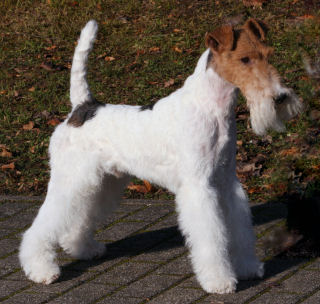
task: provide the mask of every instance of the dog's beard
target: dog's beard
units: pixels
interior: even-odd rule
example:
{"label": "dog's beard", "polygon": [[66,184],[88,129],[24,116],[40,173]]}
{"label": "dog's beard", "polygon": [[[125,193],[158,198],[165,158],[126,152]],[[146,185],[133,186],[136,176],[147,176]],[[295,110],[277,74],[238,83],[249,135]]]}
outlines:
{"label": "dog's beard", "polygon": [[281,132],[285,130],[284,122],[290,120],[302,111],[302,105],[298,97],[294,94],[292,90],[286,88],[282,88],[281,93],[286,93],[287,96],[281,103],[277,104],[271,96],[260,99],[248,99],[248,104],[250,111],[250,116],[252,128],[254,132],[258,135],[265,135],[268,129],[273,129],[279,132]]}

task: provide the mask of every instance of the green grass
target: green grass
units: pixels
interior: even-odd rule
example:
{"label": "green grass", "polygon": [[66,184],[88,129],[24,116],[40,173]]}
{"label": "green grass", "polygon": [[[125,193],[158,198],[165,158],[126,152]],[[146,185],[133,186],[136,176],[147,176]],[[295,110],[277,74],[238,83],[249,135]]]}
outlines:
{"label": "green grass", "polygon": [[[320,110],[319,93],[319,83],[307,77],[302,65],[302,55],[307,54],[314,59],[320,48],[320,11],[311,5],[309,1],[270,1],[261,9],[246,8],[241,1],[185,1],[156,0],[152,1],[114,0],[106,1],[2,0],[0,7],[0,154],[0,194],[45,194],[49,174],[47,150],[50,136],[54,129],[49,121],[53,119],[63,120],[70,109],[69,98],[69,80],[70,66],[75,44],[81,29],[88,20],[94,18],[99,22],[99,35],[90,58],[89,81],[93,92],[97,99],[108,103],[143,104],[154,102],[180,87],[186,78],[194,69],[197,59],[204,50],[204,34],[233,16],[252,17],[263,19],[270,25],[269,42],[275,49],[275,54],[271,60],[289,86],[294,88],[305,104],[305,112],[298,118],[288,123],[288,132],[283,134],[271,133],[272,143],[256,136],[247,128],[248,113],[243,101],[239,103],[237,111],[246,117],[238,121],[238,138],[243,144],[238,146],[239,163],[251,163],[258,154],[264,155],[266,159],[257,173],[239,176],[247,188],[251,199],[257,201],[276,199],[297,188],[302,189],[319,178],[320,173],[319,164],[319,120],[310,119],[310,110]],[[126,196],[137,197],[172,198],[170,194],[163,190],[155,188],[152,192],[145,195],[126,190]],[[174,85],[165,88],[164,83],[171,78],[175,80]],[[35,123],[31,131],[22,128],[31,121]],[[14,169],[1,169],[1,166],[14,163]],[[52,71],[43,68],[43,63],[54,66]],[[116,60],[104,61],[105,56],[112,56]],[[295,153],[283,152],[295,147]],[[314,18],[298,18],[310,14]],[[11,152],[11,156],[3,154],[3,150]],[[175,48],[183,51],[178,53]]]}

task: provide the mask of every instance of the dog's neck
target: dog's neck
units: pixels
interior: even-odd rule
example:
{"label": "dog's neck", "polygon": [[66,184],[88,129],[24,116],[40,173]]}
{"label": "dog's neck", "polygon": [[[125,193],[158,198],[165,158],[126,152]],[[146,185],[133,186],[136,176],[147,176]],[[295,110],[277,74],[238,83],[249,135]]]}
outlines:
{"label": "dog's neck", "polygon": [[237,91],[236,87],[219,76],[212,66],[207,66],[208,58],[210,54],[209,50],[206,50],[200,58],[193,74],[187,78],[183,88],[188,93],[188,101],[196,104],[197,108],[201,109],[210,115],[213,114],[224,117],[232,115],[236,103]]}

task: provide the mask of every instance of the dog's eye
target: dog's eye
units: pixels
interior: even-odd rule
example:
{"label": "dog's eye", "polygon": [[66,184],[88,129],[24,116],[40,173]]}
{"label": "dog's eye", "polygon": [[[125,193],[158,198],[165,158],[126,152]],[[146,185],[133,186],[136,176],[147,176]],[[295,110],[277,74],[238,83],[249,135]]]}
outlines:
{"label": "dog's eye", "polygon": [[248,57],[245,57],[241,58],[241,60],[244,64],[248,64],[250,62],[250,58]]}

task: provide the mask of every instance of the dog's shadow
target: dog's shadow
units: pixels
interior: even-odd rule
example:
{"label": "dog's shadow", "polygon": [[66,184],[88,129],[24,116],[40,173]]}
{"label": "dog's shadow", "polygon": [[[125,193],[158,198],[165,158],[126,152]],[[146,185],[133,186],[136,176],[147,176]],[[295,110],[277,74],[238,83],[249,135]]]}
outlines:
{"label": "dog's shadow", "polygon": [[[153,253],[163,251],[167,251],[175,248],[184,246],[184,240],[177,226],[170,227],[152,231],[145,232],[130,236],[115,242],[106,244],[107,248],[106,254],[102,257],[98,259],[88,260],[87,261],[81,260],[74,261],[61,267],[62,274],[58,281],[61,282],[69,280],[82,274],[91,268],[116,259],[119,260],[124,257],[131,258],[143,253]],[[109,268],[108,264],[105,268]]]}
{"label": "dog's shadow", "polygon": [[[184,239],[176,225],[168,228],[145,232],[127,237],[121,240],[107,244],[107,252],[102,258],[88,261],[74,261],[68,264],[62,266],[62,274],[58,282],[68,281],[79,276],[88,270],[100,265],[102,270],[109,267],[108,262],[116,259],[120,261],[121,258],[131,258],[141,254],[153,254],[161,251],[165,251],[184,246]],[[303,260],[300,258],[283,258],[276,256],[265,261],[265,274],[263,279],[240,281],[238,285],[237,291],[248,289],[264,282],[267,284],[270,278],[278,275],[295,266],[300,264]],[[287,213],[285,204],[271,202],[252,206],[253,221],[254,225],[261,225],[278,219],[285,218]],[[105,268],[104,263],[107,265]]]}

